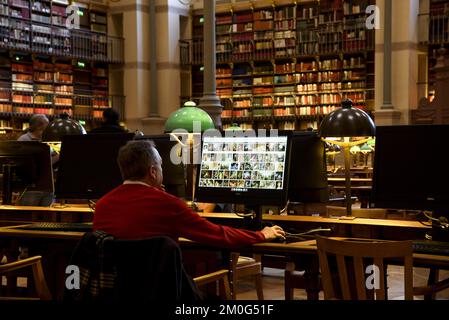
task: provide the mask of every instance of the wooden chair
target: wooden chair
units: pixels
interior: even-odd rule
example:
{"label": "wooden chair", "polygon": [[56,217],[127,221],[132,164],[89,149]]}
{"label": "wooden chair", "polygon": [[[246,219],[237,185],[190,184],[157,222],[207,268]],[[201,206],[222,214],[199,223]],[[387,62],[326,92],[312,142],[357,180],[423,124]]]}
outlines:
{"label": "wooden chair", "polygon": [[228,276],[228,270],[222,269],[224,270],[219,270],[215,272],[209,273],[205,275],[200,276],[193,279],[196,285],[200,287],[211,283],[218,282],[219,294],[221,299],[227,300],[231,300],[231,293]]}
{"label": "wooden chair", "polygon": [[232,290],[232,299],[236,300],[237,293],[236,288],[237,281],[242,278],[248,276],[255,276],[255,282],[257,294],[259,301],[264,299],[263,293],[262,270],[261,255],[254,255],[253,257],[241,256],[240,253],[233,252],[231,255],[231,276],[232,280],[231,284]]}
{"label": "wooden chair", "polygon": [[[11,272],[26,268],[31,267],[33,272],[34,284],[37,296],[37,299],[46,300],[51,300],[51,294],[49,290],[45,279],[41,262],[42,256],[34,256],[29,258],[9,263],[4,264],[0,264],[0,277],[6,275],[10,274]],[[14,297],[4,297],[0,296],[0,300],[19,300],[28,299],[30,298]]]}
{"label": "wooden chair", "polygon": [[[386,266],[383,259],[403,259],[404,263],[404,278],[405,300],[413,300],[413,288],[412,241],[365,241],[361,239],[352,241],[335,240],[322,237],[317,237],[317,243],[322,282],[325,300],[342,298],[345,300],[366,300],[370,298],[380,300],[387,299]],[[372,259],[370,263],[375,266],[374,270],[378,270],[379,273],[375,283],[380,284],[374,288],[374,292],[367,289],[366,266],[366,259]],[[335,256],[338,272],[338,279],[332,278],[331,265],[329,258]],[[341,292],[337,292],[338,283]],[[353,268],[354,273],[347,272]],[[372,274],[372,271],[368,271],[368,276]]]}

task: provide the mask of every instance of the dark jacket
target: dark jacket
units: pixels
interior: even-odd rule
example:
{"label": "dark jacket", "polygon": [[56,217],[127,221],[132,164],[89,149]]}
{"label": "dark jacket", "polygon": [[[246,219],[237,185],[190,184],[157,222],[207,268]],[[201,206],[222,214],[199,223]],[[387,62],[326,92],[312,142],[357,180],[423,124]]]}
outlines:
{"label": "dark jacket", "polygon": [[86,233],[75,250],[72,260],[72,264],[79,264],[80,272],[83,273],[81,266],[89,265],[92,271],[86,273],[91,280],[85,280],[82,275],[81,287],[78,294],[66,296],[75,300],[116,301],[144,302],[151,301],[178,302],[194,302],[200,300],[200,294],[192,279],[186,273],[182,263],[181,252],[178,244],[170,238],[164,236],[141,240],[113,240],[110,244],[109,239],[97,231],[93,233]]}
{"label": "dark jacket", "polygon": [[125,133],[128,131],[126,130],[118,124],[105,123],[101,125],[101,126],[91,130],[89,133]]}

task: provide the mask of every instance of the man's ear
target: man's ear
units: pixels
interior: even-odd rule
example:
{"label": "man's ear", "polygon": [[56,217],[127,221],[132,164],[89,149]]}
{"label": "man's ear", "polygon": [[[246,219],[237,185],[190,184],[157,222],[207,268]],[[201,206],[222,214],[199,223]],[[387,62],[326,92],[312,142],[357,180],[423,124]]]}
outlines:
{"label": "man's ear", "polygon": [[147,174],[150,181],[155,181],[157,177],[157,175],[156,170],[154,166],[150,166],[148,169],[148,173]]}

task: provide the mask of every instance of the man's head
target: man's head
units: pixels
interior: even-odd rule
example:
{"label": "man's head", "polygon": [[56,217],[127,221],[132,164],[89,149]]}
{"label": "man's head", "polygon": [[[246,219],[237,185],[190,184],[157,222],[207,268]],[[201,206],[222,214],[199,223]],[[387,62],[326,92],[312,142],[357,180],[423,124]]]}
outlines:
{"label": "man's head", "polygon": [[134,140],[129,142],[120,149],[118,157],[118,165],[119,165],[123,180],[141,181],[156,187],[161,187],[163,179],[162,168],[162,160],[157,150],[153,141],[145,140]]}
{"label": "man's head", "polygon": [[43,114],[35,114],[30,118],[29,123],[29,131],[35,136],[39,138],[42,138],[42,134],[46,127],[48,126],[49,122],[48,118]]}
{"label": "man's head", "polygon": [[108,108],[103,111],[103,118],[105,123],[108,124],[118,124],[120,117],[119,113],[115,110],[111,108]]}

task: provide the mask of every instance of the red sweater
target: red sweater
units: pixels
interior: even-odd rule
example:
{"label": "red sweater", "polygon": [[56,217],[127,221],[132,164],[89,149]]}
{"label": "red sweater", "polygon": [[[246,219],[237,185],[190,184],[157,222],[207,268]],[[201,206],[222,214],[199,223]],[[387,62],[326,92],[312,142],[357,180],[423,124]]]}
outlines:
{"label": "red sweater", "polygon": [[159,189],[138,184],[126,184],[116,188],[97,201],[94,217],[93,230],[101,230],[119,239],[143,239],[151,237],[164,235],[170,237],[176,241],[180,236],[194,241],[222,247],[228,247],[243,246],[265,241],[265,237],[260,231],[256,232],[228,227],[214,224],[201,217],[185,205],[183,201]]}

